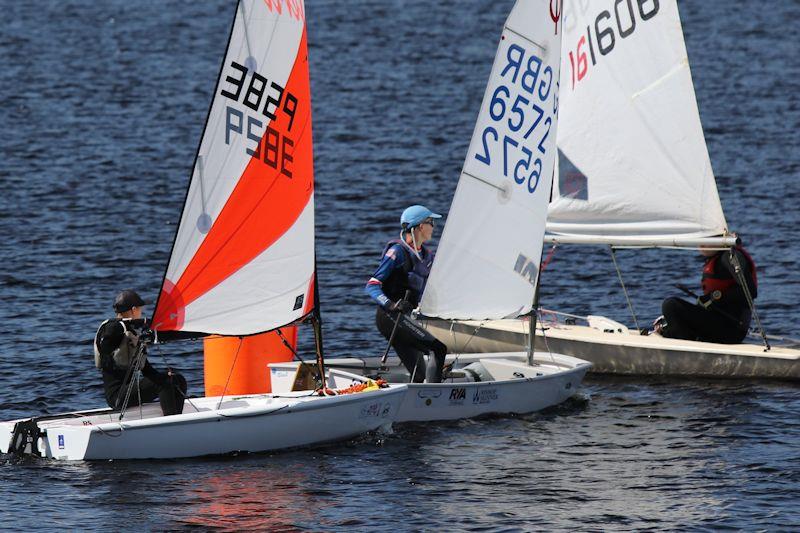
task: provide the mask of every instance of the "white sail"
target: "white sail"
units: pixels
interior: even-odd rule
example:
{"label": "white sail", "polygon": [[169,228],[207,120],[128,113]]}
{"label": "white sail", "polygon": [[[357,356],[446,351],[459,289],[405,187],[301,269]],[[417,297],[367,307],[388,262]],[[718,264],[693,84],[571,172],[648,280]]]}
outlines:
{"label": "white sail", "polygon": [[676,0],[613,1],[565,1],[560,123],[558,132],[559,170],[548,215],[547,233],[573,236],[573,242],[623,243],[644,242],[694,245],[698,238],[725,234],[727,229],[700,122]]}
{"label": "white sail", "polygon": [[185,331],[237,335],[257,333],[285,325],[308,313],[313,305],[314,249],[314,219],[311,111],[304,4],[301,0],[240,0],[228,46],[195,163],[189,189],[153,320],[153,329],[160,331]]}
{"label": "white sail", "polygon": [[504,318],[528,313],[532,306],[542,248],[546,211],[554,168],[561,44],[560,1],[519,0],[506,21],[477,122],[421,305],[421,313],[433,317],[467,319]]}

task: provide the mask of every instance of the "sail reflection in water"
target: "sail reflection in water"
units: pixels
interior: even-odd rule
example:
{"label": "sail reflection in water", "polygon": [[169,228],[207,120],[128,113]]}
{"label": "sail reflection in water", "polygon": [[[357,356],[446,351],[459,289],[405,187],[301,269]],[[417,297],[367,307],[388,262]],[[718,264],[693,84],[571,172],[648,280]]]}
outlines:
{"label": "sail reflection in water", "polygon": [[291,527],[299,523],[315,523],[319,515],[330,503],[303,489],[310,483],[308,466],[301,463],[276,465],[265,462],[251,463],[243,468],[233,468],[220,475],[203,476],[196,480],[187,494],[191,511],[184,514],[185,518],[180,519],[180,524],[205,528],[225,528],[266,530]]}

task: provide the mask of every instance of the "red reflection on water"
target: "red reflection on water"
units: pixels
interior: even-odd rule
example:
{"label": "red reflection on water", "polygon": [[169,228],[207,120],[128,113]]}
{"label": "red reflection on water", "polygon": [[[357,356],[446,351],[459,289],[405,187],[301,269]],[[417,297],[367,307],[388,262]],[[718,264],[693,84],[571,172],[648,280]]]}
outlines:
{"label": "red reflection on water", "polygon": [[[298,463],[296,469],[288,469],[285,464],[280,468],[270,468],[261,463],[248,470],[239,470],[196,480],[191,491],[186,497],[191,515],[180,520],[183,524],[203,527],[241,530],[250,528],[289,531],[302,529],[297,523],[319,523],[319,511],[327,505],[325,501],[315,498],[302,487],[308,487],[308,475],[300,471],[307,467]],[[198,500],[197,508],[192,509],[192,500]]]}

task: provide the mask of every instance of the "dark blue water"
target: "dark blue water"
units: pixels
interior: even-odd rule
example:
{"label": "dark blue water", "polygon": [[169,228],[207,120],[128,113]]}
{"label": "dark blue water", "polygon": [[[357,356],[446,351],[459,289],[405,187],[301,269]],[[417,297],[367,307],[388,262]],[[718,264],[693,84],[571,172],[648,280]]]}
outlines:
{"label": "dark blue water", "polygon": [[[120,529],[227,528],[343,530],[718,529],[796,529],[800,521],[800,401],[797,387],[789,384],[589,378],[578,396],[549,412],[522,417],[404,427],[388,437],[373,436],[309,451],[204,460],[60,464],[29,460],[0,462],[0,528]],[[0,26],[0,323],[0,419],[100,406],[103,393],[92,360],[90,341],[118,289],[133,286],[152,298],[159,288],[233,11],[231,2],[3,2]],[[327,348],[330,355],[376,354],[385,347],[373,324],[373,309],[360,288],[375,266],[383,241],[394,235],[401,208],[417,201],[446,212],[469,141],[502,23],[513,2],[396,0],[338,2],[310,0],[307,7],[314,115],[319,269]],[[738,1],[680,3],[698,101],[721,197],[731,229],[741,232],[760,266],[759,309],[769,333],[794,336],[800,281],[795,231],[800,224],[800,63],[795,33],[800,8],[796,2],[753,3]],[[543,278],[542,301],[546,307],[629,320],[607,250],[561,247]],[[674,282],[696,284],[701,263],[689,252],[618,252],[639,315],[651,320]],[[201,346],[185,343],[161,351],[186,373],[194,392],[202,391]]]}

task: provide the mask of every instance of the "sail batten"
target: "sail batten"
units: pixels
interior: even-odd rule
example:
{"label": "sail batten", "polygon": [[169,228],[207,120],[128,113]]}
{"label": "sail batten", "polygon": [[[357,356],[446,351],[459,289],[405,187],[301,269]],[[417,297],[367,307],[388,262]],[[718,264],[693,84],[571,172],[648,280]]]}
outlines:
{"label": "sail batten", "polygon": [[311,111],[306,32],[303,12],[263,0],[241,0],[195,163],[186,200],[152,325],[158,332],[187,331],[232,335],[248,335],[290,324],[308,312],[308,302],[316,301],[310,292],[314,275],[314,192]]}
{"label": "sail batten", "polygon": [[[558,239],[558,235],[569,234],[572,239],[611,244],[624,240],[686,241],[729,234],[721,205],[700,121],[677,5],[674,0],[646,3],[614,4],[610,1],[567,3],[562,55],[563,84],[561,94],[561,111],[558,139],[559,154],[558,171],[548,215],[548,238]],[[631,24],[605,27],[624,14]]]}
{"label": "sail batten", "polygon": [[544,222],[555,161],[561,43],[559,17],[545,0],[518,0],[504,26],[476,125],[420,307],[423,315],[451,319],[497,319],[515,317],[529,312],[533,303],[543,242]]}

